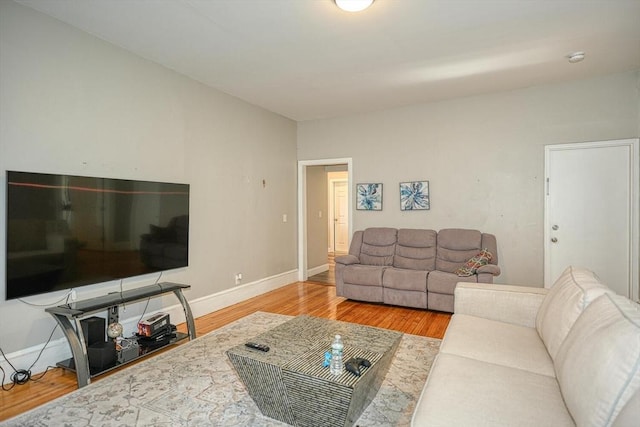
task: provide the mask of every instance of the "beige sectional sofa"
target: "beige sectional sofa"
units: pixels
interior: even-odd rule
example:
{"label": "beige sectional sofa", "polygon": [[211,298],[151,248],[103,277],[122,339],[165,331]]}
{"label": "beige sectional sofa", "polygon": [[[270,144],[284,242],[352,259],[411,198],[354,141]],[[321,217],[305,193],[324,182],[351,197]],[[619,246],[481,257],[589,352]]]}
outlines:
{"label": "beige sectional sofa", "polygon": [[[401,229],[378,227],[354,232],[348,255],[336,257],[336,265],[335,270],[337,295],[356,300],[451,312],[454,306],[454,290],[458,282],[474,282],[493,283],[493,277],[499,275],[496,240],[494,235],[475,230],[461,229],[443,229],[438,232],[427,229]],[[488,265],[481,266],[474,275],[467,277],[460,277],[453,272],[486,247],[493,256]]]}
{"label": "beige sectional sofa", "polygon": [[411,426],[640,426],[640,306],[626,298],[616,295],[588,270],[569,266],[550,289],[501,285],[459,284],[455,292],[455,311],[414,413]]}

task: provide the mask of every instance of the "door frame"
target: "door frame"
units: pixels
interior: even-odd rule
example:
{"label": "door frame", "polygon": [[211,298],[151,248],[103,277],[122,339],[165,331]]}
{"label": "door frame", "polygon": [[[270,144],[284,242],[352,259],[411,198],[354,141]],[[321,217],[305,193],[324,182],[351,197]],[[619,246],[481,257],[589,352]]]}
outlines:
{"label": "door frame", "polygon": [[[307,280],[307,226],[306,219],[307,213],[306,204],[307,200],[306,187],[306,171],[308,166],[329,166],[339,164],[347,164],[347,178],[349,191],[352,187],[353,166],[352,158],[335,158],[333,159],[303,160],[298,160],[298,280],[303,281]],[[348,202],[348,206],[349,218],[348,223],[350,234],[353,229],[353,197],[349,197]],[[349,235],[349,244],[351,239]]]}
{"label": "door frame", "polygon": [[549,173],[550,166],[549,164],[551,151],[556,151],[623,146],[630,148],[630,190],[632,199],[630,205],[630,222],[629,227],[633,233],[630,242],[629,254],[630,276],[629,281],[630,285],[629,294],[631,300],[638,301],[640,297],[639,266],[639,253],[640,241],[639,232],[640,220],[638,207],[640,203],[639,181],[640,177],[640,144],[639,139],[631,139],[615,140],[546,145],[544,162],[545,166],[544,201],[544,242],[543,246],[544,252],[544,279],[545,287],[550,287],[555,279],[550,277],[550,254],[551,225],[548,199]]}

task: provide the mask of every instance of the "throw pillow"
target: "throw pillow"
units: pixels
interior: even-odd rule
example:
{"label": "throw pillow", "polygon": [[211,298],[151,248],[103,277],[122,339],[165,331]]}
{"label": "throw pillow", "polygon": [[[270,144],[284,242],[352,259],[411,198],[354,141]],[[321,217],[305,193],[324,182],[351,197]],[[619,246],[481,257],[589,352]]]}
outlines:
{"label": "throw pillow", "polygon": [[493,257],[491,253],[485,248],[480,252],[473,257],[468,260],[463,266],[457,269],[454,273],[460,277],[467,277],[475,274],[478,268],[489,263]]}

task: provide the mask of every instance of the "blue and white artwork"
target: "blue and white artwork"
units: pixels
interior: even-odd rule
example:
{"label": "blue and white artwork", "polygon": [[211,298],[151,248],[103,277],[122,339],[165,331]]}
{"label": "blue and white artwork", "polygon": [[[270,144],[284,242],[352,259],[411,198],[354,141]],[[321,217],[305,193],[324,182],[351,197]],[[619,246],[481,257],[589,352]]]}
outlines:
{"label": "blue and white artwork", "polygon": [[378,211],[382,210],[382,183],[367,183],[365,184],[356,184],[356,209],[361,210]]}
{"label": "blue and white artwork", "polygon": [[429,181],[415,181],[413,182],[408,182],[400,183],[400,205],[402,211],[413,210],[430,210]]}

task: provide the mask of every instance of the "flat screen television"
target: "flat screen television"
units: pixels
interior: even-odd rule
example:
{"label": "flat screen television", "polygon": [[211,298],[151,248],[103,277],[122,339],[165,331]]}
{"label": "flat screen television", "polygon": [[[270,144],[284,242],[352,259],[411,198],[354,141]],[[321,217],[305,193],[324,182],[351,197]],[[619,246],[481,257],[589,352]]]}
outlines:
{"label": "flat screen television", "polygon": [[6,236],[6,295],[7,300],[188,266],[189,226],[189,184],[182,184],[12,171],[7,171]]}

